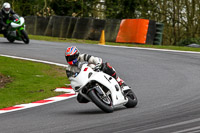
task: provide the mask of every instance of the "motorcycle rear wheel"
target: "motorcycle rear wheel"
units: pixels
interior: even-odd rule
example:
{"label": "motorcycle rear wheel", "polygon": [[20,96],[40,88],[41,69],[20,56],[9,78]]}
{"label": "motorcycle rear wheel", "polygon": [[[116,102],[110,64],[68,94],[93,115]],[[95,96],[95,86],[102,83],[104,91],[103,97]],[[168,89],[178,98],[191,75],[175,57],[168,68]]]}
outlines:
{"label": "motorcycle rear wheel", "polygon": [[26,30],[21,30],[22,37],[21,35],[21,37],[23,41],[25,44],[29,44],[29,38],[26,32],[24,31]]}
{"label": "motorcycle rear wheel", "polygon": [[94,103],[102,110],[107,113],[112,113],[114,111],[114,107],[113,107],[111,99],[107,96],[110,101],[110,104],[107,104],[109,103],[104,101],[106,100],[103,100],[99,95],[101,94],[96,94],[99,92],[95,90],[91,90],[88,94],[88,95],[93,102]]}
{"label": "motorcycle rear wheel", "polygon": [[128,98],[128,101],[124,106],[128,108],[134,108],[138,103],[137,97],[136,96],[132,90],[127,90],[123,93],[125,93],[127,98]]}

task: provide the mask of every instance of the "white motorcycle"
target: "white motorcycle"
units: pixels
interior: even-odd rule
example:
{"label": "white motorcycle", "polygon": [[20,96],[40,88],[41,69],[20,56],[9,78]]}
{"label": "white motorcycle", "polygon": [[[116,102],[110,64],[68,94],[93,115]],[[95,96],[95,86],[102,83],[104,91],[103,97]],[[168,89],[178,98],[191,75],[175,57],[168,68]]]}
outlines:
{"label": "white motorcycle", "polygon": [[136,96],[128,86],[124,86],[126,87],[121,89],[118,83],[114,78],[107,74],[101,71],[94,71],[90,66],[89,68],[88,64],[83,64],[79,73],[76,73],[69,77],[70,82],[71,80],[71,85],[75,92],[77,92],[88,101],[92,101],[95,104],[102,110],[105,112],[110,113],[114,111],[114,107],[118,106],[123,105],[128,108],[131,108],[136,106],[138,101]]}

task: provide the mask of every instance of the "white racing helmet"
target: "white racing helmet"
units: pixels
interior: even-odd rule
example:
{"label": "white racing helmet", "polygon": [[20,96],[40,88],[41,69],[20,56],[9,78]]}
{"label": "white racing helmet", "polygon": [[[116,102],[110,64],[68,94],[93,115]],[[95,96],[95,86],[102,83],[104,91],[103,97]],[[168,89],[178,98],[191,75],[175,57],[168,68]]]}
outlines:
{"label": "white racing helmet", "polygon": [[9,14],[11,9],[11,7],[9,3],[7,2],[5,2],[2,7],[3,11],[7,14]]}

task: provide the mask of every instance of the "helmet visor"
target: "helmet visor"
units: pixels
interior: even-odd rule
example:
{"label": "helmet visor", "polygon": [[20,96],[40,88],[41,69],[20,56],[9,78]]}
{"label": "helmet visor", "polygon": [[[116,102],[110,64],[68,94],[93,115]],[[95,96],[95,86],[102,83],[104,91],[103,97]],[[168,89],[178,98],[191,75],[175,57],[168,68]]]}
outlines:
{"label": "helmet visor", "polygon": [[8,12],[9,10],[10,12],[10,8],[4,8],[4,10]]}
{"label": "helmet visor", "polygon": [[72,61],[78,58],[78,54],[76,54],[69,56],[65,56],[67,61],[68,62]]}

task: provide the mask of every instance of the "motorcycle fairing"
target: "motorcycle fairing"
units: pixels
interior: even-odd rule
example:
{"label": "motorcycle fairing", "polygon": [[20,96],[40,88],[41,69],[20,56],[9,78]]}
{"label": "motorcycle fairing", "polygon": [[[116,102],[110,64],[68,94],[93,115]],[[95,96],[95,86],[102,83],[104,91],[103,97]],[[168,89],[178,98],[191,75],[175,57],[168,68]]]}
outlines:
{"label": "motorcycle fairing", "polygon": [[23,17],[20,17],[20,24],[19,24],[12,22],[11,23],[11,27],[13,28],[17,28],[23,26],[23,25],[25,21]]}
{"label": "motorcycle fairing", "polygon": [[[116,89],[119,88],[120,88],[117,82],[114,78],[107,74],[102,72],[96,72],[91,69],[93,68],[88,67],[85,63],[81,69],[81,72],[75,77],[70,77],[69,80],[71,81],[71,85],[72,87],[76,92],[80,90],[85,87],[88,83],[96,81],[94,82],[96,82],[103,85],[109,89],[112,93],[111,92],[111,96],[113,103],[114,106],[118,105],[125,104],[128,102],[128,99],[123,96],[121,89]],[[86,67],[87,69],[87,70],[85,69]],[[87,71],[84,71],[85,70]]]}

